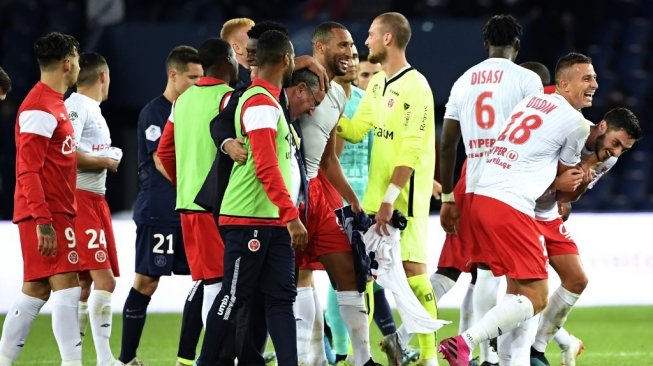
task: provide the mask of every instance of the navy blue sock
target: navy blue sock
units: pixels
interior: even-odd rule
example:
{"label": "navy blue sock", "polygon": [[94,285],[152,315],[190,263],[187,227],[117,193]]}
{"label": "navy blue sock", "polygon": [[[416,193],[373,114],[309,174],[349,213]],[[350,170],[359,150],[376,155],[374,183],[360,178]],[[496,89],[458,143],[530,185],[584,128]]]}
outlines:
{"label": "navy blue sock", "polygon": [[373,317],[376,324],[379,329],[384,336],[395,333],[396,331],[396,327],[391,310],[390,306],[385,296],[385,291],[382,289],[374,292],[374,299],[375,305]]}
{"label": "navy blue sock", "polygon": [[133,288],[131,288],[123,309],[123,323],[121,347],[121,352],[119,358],[121,362],[126,363],[132,360],[136,355],[136,351],[139,345],[146,318],[146,313],[151,297],[146,295],[142,294]]}
{"label": "navy blue sock", "polygon": [[195,359],[197,346],[203,326],[201,317],[204,289],[204,285],[203,281],[197,281],[191,290],[186,300],[183,311],[181,329],[177,357],[190,361]]}

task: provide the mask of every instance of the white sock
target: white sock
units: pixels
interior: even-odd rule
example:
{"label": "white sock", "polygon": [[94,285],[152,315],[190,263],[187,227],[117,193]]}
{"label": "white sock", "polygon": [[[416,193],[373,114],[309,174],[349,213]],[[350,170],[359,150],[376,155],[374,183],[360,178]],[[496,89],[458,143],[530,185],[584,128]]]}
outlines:
{"label": "white sock", "polygon": [[343,320],[348,330],[354,353],[355,361],[356,366],[363,366],[371,357],[369,339],[369,327],[367,311],[362,294],[355,291],[336,291],[336,295],[338,302],[340,312]]}
{"label": "white sock", "polygon": [[204,292],[202,302],[202,311],[201,315],[204,326],[206,327],[207,318],[211,307],[215,299],[220,291],[222,286],[222,282],[211,284],[204,284]]}
{"label": "white sock", "polygon": [[474,291],[475,285],[470,283],[460,308],[460,322],[459,331],[461,332],[467,329],[472,325],[473,321],[474,312],[473,305],[473,301]]}
{"label": "white sock", "polygon": [[79,334],[78,313],[78,304],[82,288],[78,286],[52,292],[50,299],[52,306],[52,326],[54,335],[58,345],[61,357],[63,362],[81,363],[82,357],[82,345],[81,338]]}
{"label": "white sock", "polygon": [[413,336],[413,334],[409,333],[408,332],[405,326],[402,324],[397,330],[396,332],[398,341],[401,348],[405,350],[407,346],[410,342]]}
{"label": "white sock", "polygon": [[501,333],[508,332],[517,327],[519,323],[534,316],[534,309],[532,303],[527,297],[520,295],[506,294],[502,302],[498,304],[488,312],[470,328],[461,334],[471,349],[475,348],[479,343],[496,337]]}
{"label": "white sock", "polygon": [[571,345],[572,339],[569,332],[563,327],[554,335],[554,339],[555,341],[561,349],[566,349]]}
{"label": "white sock", "polygon": [[111,307],[112,293],[107,291],[99,290],[93,290],[90,295],[89,299],[91,328],[97,356],[97,364],[100,366],[110,365],[114,360],[109,341],[111,336],[112,328],[112,309]]}
{"label": "white sock", "polygon": [[80,330],[80,335],[82,338],[85,336],[88,323],[89,319],[88,302],[84,301],[79,301],[78,306],[78,318]]}
{"label": "white sock", "polygon": [[532,346],[538,351],[544,352],[547,345],[554,336],[556,332],[560,329],[566,320],[573,306],[576,302],[580,295],[571,292],[560,286],[551,296],[547,305],[542,312],[541,318],[535,341]]}
{"label": "white sock", "polygon": [[[474,295],[472,300],[475,319],[480,319],[491,309],[497,304],[497,294],[500,283],[500,278],[494,276],[490,270],[477,269],[477,278],[474,290]],[[492,363],[498,363],[498,356],[495,351],[493,351],[489,344],[489,341],[482,341],[479,345],[480,360]]]}
{"label": "white sock", "polygon": [[310,346],[312,335],[312,330],[316,315],[315,310],[314,297],[313,293],[314,291],[312,287],[299,287],[297,290],[297,294],[293,309],[296,321],[297,343],[298,359],[299,363],[309,364],[310,350]]}
{"label": "white sock", "polygon": [[26,338],[30,331],[33,323],[46,301],[30,296],[20,292],[5,319],[3,327],[2,336],[0,340],[0,365],[5,366],[10,366],[13,361],[20,355]]}
{"label": "white sock", "polygon": [[315,316],[312,331],[312,335],[310,343],[310,365],[321,366],[327,366],[328,364],[326,357],[326,353],[324,339],[324,313],[316,291],[314,289],[313,293],[315,308]]}
{"label": "white sock", "polygon": [[499,362],[501,365],[520,366],[530,366],[530,348],[535,338],[539,320],[539,314],[531,318],[520,323],[518,327],[509,332],[503,333],[498,339],[498,348]]}
{"label": "white sock", "polygon": [[436,297],[436,301],[438,301],[454,286],[456,282],[446,276],[440,274],[436,272],[430,276],[430,281],[433,288],[434,293]]}

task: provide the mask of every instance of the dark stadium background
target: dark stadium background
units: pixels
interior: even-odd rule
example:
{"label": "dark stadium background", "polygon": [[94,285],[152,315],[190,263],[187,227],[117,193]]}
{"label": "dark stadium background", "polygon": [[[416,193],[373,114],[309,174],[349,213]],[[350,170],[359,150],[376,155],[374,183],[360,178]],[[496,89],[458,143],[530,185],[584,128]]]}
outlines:
{"label": "dark stadium background", "polygon": [[[15,151],[14,136],[15,115],[19,104],[38,78],[38,68],[32,53],[34,39],[50,31],[59,31],[75,35],[81,42],[83,51],[101,52],[109,62],[112,80],[109,100],[101,105],[112,132],[113,145],[123,148],[125,154],[118,173],[109,175],[107,197],[113,212],[130,211],[137,191],[135,126],[139,110],[146,102],[162,93],[166,82],[164,60],[170,49],[177,45],[186,44],[197,47],[204,39],[218,35],[223,22],[234,17],[247,16],[256,21],[275,20],[284,23],[290,30],[297,54],[310,53],[310,35],[315,25],[324,20],[336,20],[349,27],[360,52],[367,52],[364,43],[372,18],[384,11],[399,11],[409,17],[414,35],[408,48],[409,62],[427,76],[436,97],[436,121],[439,133],[446,98],[455,79],[468,68],[486,58],[482,45],[481,30],[486,19],[493,14],[512,13],[525,28],[518,62],[541,61],[553,71],[557,57],[573,50],[585,53],[593,58],[599,85],[593,107],[583,113],[595,123],[613,106],[627,106],[637,113],[644,130],[644,137],[599,184],[574,206],[574,211],[653,211],[653,181],[651,177],[652,132],[648,125],[653,87],[650,76],[653,69],[653,2],[646,0],[606,0],[590,1],[568,0],[416,0],[267,0],[263,1],[241,0],[78,0],[0,0],[0,64],[13,79],[13,90],[5,102],[0,103],[0,219],[10,219],[13,207]],[[437,211],[439,203],[433,202],[432,209]]]}

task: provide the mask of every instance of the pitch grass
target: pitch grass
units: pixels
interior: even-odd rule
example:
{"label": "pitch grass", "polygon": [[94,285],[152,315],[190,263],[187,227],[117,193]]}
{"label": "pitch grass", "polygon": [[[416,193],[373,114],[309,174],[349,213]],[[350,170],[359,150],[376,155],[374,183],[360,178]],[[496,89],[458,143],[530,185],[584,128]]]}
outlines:
{"label": "pitch grass", "polygon": [[[574,310],[566,326],[572,333],[584,341],[586,348],[578,360],[577,366],[603,366],[608,365],[631,366],[640,366],[653,365],[653,307],[599,307],[595,308],[579,308]],[[181,314],[149,314],[139,349],[138,356],[150,366],[173,366],[175,361],[179,331],[181,320]],[[15,365],[58,365],[60,359],[51,329],[50,316],[44,315],[37,319],[26,343],[23,353]],[[120,349],[121,319],[120,315],[115,315],[111,344],[117,358]],[[84,365],[95,365],[95,354],[89,329],[84,344]],[[380,351],[377,346],[381,338],[377,328],[372,325],[371,334],[373,355],[378,362],[385,364],[385,357]],[[559,349],[555,344],[550,344],[547,355],[552,365],[560,365]],[[453,335],[457,329],[457,322],[444,328],[438,334],[439,339]],[[443,319],[458,320],[457,310],[444,309],[439,316]],[[446,365],[446,361],[440,361],[440,365]],[[1,320],[4,321],[4,315],[0,315]],[[416,338],[412,343],[417,344]]]}

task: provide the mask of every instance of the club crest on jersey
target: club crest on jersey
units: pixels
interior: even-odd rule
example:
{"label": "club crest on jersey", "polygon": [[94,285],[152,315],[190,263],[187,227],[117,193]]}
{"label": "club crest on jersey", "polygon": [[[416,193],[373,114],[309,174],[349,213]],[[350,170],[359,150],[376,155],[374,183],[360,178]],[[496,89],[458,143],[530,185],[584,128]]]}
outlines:
{"label": "club crest on jersey", "polygon": [[157,141],[161,136],[162,135],[160,126],[154,125],[150,125],[145,131],[145,135],[147,140],[152,141]]}
{"label": "club crest on jersey", "polygon": [[74,122],[78,117],[78,113],[76,111],[72,111],[69,113],[69,117],[72,122]]}
{"label": "club crest on jersey", "polygon": [[74,141],[74,137],[70,135],[67,135],[62,144],[62,146],[61,150],[62,154],[67,155],[72,153],[76,151],[76,145]]}
{"label": "club crest on jersey", "polygon": [[72,264],[77,264],[79,261],[79,256],[77,252],[76,251],[72,251],[68,253],[68,261]]}
{"label": "club crest on jersey", "polygon": [[248,249],[253,252],[257,252],[260,248],[261,246],[260,241],[257,239],[251,239],[248,243]]}
{"label": "club crest on jersey", "polygon": [[106,261],[107,257],[106,253],[104,251],[100,250],[95,253],[95,257],[96,261],[100,263],[104,263]]}
{"label": "club crest on jersey", "polygon": [[167,263],[167,260],[165,256],[163,255],[159,255],[155,256],[153,261],[156,266],[159,267],[165,267]]}
{"label": "club crest on jersey", "polygon": [[394,100],[392,97],[388,102],[388,104],[387,104],[389,108],[392,108],[394,105]]}

